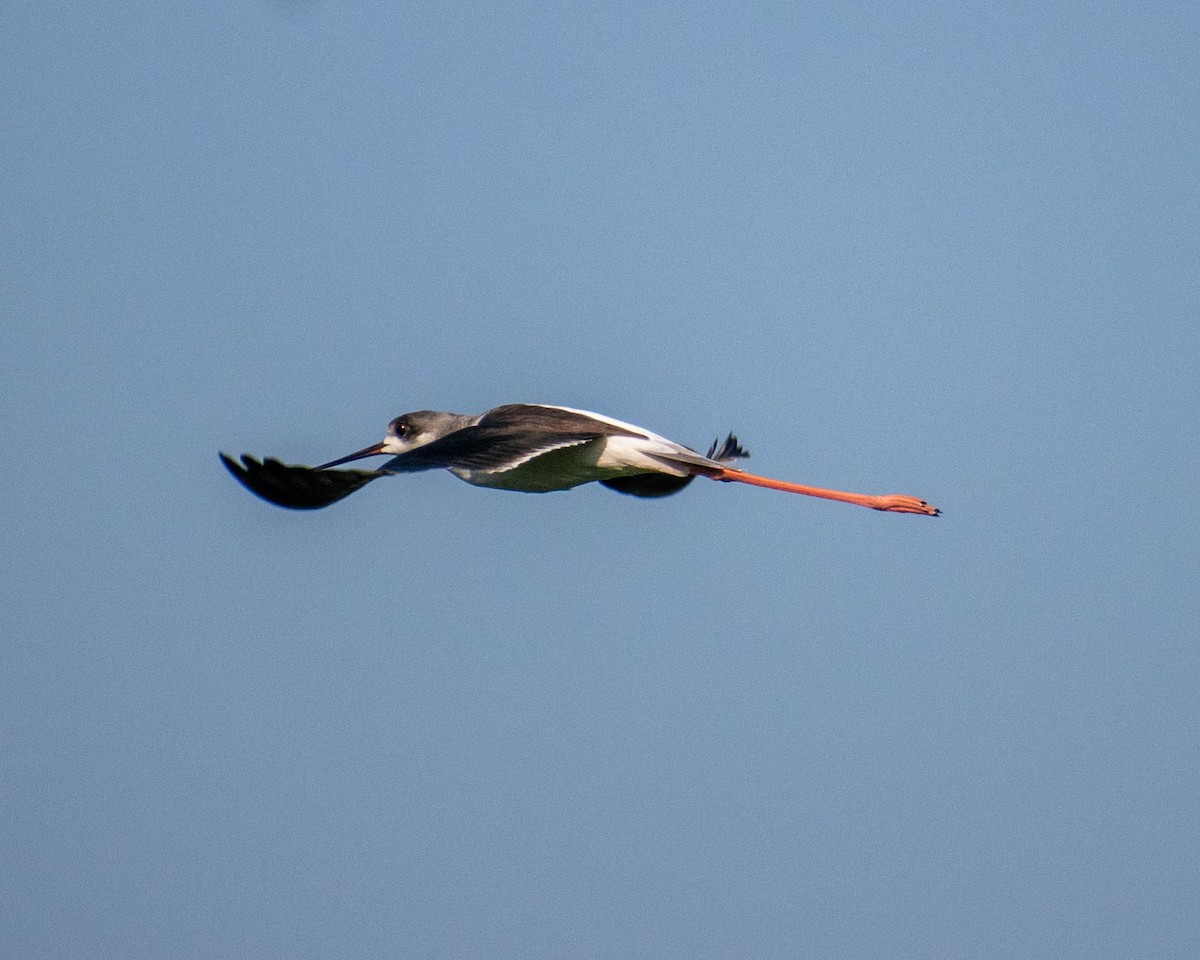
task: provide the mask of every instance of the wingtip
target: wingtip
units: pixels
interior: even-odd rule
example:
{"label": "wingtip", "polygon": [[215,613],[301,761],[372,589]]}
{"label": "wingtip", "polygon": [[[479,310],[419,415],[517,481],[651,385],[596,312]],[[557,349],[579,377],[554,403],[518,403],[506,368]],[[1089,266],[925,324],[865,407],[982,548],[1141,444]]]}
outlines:
{"label": "wingtip", "polygon": [[340,500],[384,473],[376,471],[334,470],[324,471],[305,466],[289,465],[270,457],[260,459],[248,454],[243,454],[240,463],[222,451],[218,456],[234,478],[251,492],[274,505],[290,509],[303,510],[319,509]]}

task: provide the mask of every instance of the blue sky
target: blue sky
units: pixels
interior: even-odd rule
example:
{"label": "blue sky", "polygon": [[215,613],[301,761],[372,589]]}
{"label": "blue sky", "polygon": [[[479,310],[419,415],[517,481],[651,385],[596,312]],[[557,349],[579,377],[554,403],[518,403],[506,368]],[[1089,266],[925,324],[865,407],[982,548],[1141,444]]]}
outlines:
{"label": "blue sky", "polygon": [[[3,952],[22,957],[1193,957],[1198,940],[1199,516],[1200,16],[1192,4],[600,4],[131,3],[90,7],[45,0],[0,10],[0,391],[8,462],[0,591]],[[392,416],[420,407],[470,412],[517,400],[595,409],[696,446],[735,429],[760,473],[817,485],[923,495],[946,512],[935,522],[700,480],[674,499],[643,503],[593,486],[543,497],[474,489],[443,473],[384,480],[324,512],[291,514],[249,497],[219,467],[217,449],[316,463],[375,442]]]}

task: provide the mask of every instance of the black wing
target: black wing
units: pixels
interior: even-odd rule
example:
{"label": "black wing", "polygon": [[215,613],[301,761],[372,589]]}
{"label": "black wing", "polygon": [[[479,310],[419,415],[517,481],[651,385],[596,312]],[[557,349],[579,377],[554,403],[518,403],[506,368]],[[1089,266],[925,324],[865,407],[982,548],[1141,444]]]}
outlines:
{"label": "black wing", "polygon": [[480,424],[464,428],[437,440],[399,455],[383,465],[382,472],[405,472],[436,468],[453,468],[484,471],[500,471],[513,468],[535,457],[551,451],[600,439],[604,435],[595,433],[562,433],[533,435]]}
{"label": "black wing", "polygon": [[639,434],[584,414],[558,408],[521,404],[512,404],[491,409],[475,423],[455,431],[429,443],[400,454],[383,465],[382,471],[396,473],[438,468],[453,468],[484,471],[501,471],[515,467],[541,454],[614,435],[638,436]]}
{"label": "black wing", "polygon": [[253,493],[278,506],[294,509],[319,509],[344,498],[385,473],[378,471],[346,470],[318,470],[310,467],[287,465],[270,458],[260,461],[248,455],[243,455],[241,464],[221,452],[221,460],[234,477]]}
{"label": "black wing", "polygon": [[643,473],[628,476],[603,479],[598,481],[604,486],[624,494],[645,498],[655,498],[668,496],[678,492],[692,482],[693,476],[676,477],[668,474],[654,473]]}

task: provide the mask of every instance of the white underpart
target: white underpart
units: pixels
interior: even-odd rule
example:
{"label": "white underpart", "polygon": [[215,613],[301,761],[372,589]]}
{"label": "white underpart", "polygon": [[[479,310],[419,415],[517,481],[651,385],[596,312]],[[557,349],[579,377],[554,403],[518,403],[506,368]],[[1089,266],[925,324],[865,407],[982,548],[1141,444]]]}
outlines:
{"label": "white underpart", "polygon": [[536,405],[580,414],[636,434],[632,436],[619,435],[571,443],[532,453],[525,459],[501,470],[451,470],[460,478],[473,485],[528,492],[547,492],[567,489],[585,483],[615,477],[651,472],[677,476],[688,476],[692,471],[685,466],[664,462],[663,457],[721,466],[666,438],[634,425],[588,411],[549,405]]}

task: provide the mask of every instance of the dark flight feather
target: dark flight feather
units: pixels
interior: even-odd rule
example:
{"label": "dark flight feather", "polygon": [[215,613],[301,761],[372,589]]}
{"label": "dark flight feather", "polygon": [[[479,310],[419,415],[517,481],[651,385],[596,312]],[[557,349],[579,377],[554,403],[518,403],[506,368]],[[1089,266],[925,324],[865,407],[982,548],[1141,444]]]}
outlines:
{"label": "dark flight feather", "polygon": [[346,470],[318,470],[310,467],[287,465],[269,457],[261,462],[248,455],[243,455],[241,464],[221,452],[220,458],[231,474],[248,489],[265,500],[282,507],[301,510],[322,508],[344,498],[385,473],[378,471]]}

